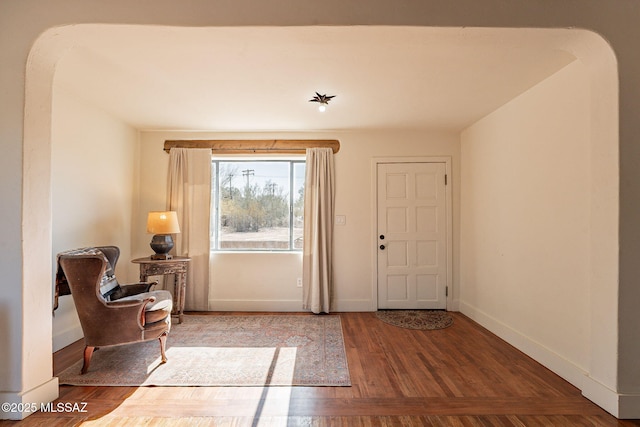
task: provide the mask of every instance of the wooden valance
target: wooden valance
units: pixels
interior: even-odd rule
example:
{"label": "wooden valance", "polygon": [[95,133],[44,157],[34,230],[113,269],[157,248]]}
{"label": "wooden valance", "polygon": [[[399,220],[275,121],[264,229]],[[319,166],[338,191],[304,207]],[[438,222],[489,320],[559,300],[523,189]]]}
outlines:
{"label": "wooden valance", "polygon": [[166,140],[164,144],[164,151],[169,152],[171,148],[175,147],[182,148],[210,148],[214,154],[305,154],[307,148],[325,147],[332,148],[334,154],[339,151],[340,145],[339,140]]}

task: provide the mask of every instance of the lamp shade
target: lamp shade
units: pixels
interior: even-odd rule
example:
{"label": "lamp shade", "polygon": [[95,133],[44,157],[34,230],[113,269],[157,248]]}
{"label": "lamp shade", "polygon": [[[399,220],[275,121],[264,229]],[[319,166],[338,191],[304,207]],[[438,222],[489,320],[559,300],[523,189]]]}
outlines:
{"label": "lamp shade", "polygon": [[147,228],[147,233],[154,234],[173,234],[180,233],[180,229],[176,212],[174,211],[152,211],[148,213]]}

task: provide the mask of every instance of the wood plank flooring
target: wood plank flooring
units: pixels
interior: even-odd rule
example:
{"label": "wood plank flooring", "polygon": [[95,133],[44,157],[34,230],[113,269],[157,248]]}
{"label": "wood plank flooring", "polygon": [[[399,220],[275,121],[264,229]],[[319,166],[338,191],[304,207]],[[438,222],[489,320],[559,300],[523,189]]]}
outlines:
{"label": "wood plank flooring", "polygon": [[[345,343],[352,383],[351,387],[85,387],[60,386],[59,403],[86,403],[86,413],[37,413],[20,422],[4,422],[0,424],[27,426],[130,426],[134,425],[167,426],[179,425],[202,426],[521,426],[640,426],[640,421],[619,421],[582,396],[579,390],[461,314],[453,312],[454,324],[445,330],[419,331],[398,328],[379,321],[373,313],[341,313]],[[54,354],[54,375],[81,358],[83,344],[77,343]],[[214,313],[214,315],[231,315],[235,313]]]}

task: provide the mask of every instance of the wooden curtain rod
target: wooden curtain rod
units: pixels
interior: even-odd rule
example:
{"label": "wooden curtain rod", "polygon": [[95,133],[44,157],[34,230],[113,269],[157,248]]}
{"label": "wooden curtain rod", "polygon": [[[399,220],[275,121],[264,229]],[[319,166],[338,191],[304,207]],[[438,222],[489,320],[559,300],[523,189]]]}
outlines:
{"label": "wooden curtain rod", "polygon": [[210,148],[215,154],[266,154],[270,153],[275,154],[305,154],[307,148],[325,147],[332,148],[334,154],[338,152],[340,148],[340,144],[338,140],[166,140],[164,144],[164,151],[169,152],[171,148],[175,147],[182,148]]}

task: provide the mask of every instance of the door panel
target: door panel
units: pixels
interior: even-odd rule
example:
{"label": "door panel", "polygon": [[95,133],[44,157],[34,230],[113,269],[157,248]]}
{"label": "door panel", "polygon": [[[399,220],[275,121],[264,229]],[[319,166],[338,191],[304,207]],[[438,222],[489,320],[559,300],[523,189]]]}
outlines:
{"label": "door panel", "polygon": [[437,207],[431,206],[427,206],[423,207],[416,207],[416,232],[435,233],[438,231],[438,211]]}
{"label": "door panel", "polygon": [[445,163],[384,163],[378,165],[377,174],[378,208],[378,307],[393,309],[446,309],[447,255],[445,174],[446,168]]}
{"label": "door panel", "polygon": [[401,267],[405,268],[409,266],[408,258],[409,254],[407,242],[392,241],[394,242],[388,242],[386,247],[387,255],[387,266],[392,267]]}
{"label": "door panel", "polygon": [[417,289],[417,299],[420,301],[436,301],[438,297],[438,275],[416,275]]}
{"label": "door panel", "polygon": [[398,233],[407,232],[407,224],[408,220],[407,209],[406,207],[389,207],[386,212],[386,226],[387,232],[396,232]]}
{"label": "door panel", "polygon": [[394,300],[406,300],[408,296],[408,284],[406,275],[389,275],[387,278],[387,290],[389,299]]}
{"label": "door panel", "polygon": [[417,242],[416,247],[417,248],[416,255],[416,267],[436,267],[438,264],[438,246],[437,242],[431,241],[425,242]]}

